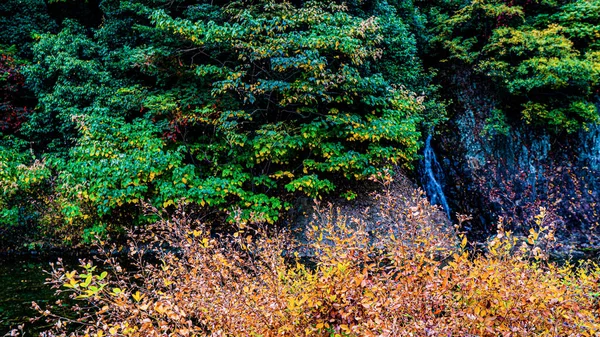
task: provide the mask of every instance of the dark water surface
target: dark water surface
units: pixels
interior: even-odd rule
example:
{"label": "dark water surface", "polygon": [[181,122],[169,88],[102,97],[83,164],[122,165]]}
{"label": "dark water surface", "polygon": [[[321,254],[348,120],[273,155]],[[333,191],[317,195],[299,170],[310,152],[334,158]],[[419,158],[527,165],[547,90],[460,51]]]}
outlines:
{"label": "dark water surface", "polygon": [[29,323],[29,319],[38,315],[36,311],[31,308],[31,303],[35,300],[42,308],[46,308],[46,304],[54,303],[58,298],[54,296],[54,292],[49,285],[44,284],[49,275],[43,270],[50,270],[49,263],[57,261],[57,258],[41,258],[37,259],[16,257],[18,258],[0,258],[0,337],[10,333],[11,329],[16,329],[19,325],[23,325],[23,334],[20,336],[36,336],[47,327],[47,323],[42,320],[33,323]]}

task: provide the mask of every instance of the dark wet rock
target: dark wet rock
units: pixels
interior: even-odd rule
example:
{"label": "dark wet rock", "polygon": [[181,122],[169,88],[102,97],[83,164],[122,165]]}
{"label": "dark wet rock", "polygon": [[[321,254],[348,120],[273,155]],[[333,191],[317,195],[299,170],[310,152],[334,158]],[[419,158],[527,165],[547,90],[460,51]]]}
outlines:
{"label": "dark wet rock", "polygon": [[507,228],[521,234],[536,226],[536,217],[542,208],[547,210],[543,225],[556,229],[556,237],[563,247],[554,252],[558,255],[580,257],[580,247],[600,247],[600,229],[598,225],[600,212],[600,127],[594,124],[576,134],[556,133],[524,123],[515,117],[505,134],[488,132],[486,119],[490,118],[497,107],[494,96],[493,88],[482,85],[480,79],[474,79],[466,72],[463,77],[456,76],[454,86],[461,89],[455,94],[456,100],[452,118],[447,129],[438,133],[434,139],[434,144],[445,174],[446,193],[452,210],[474,216],[473,229],[469,237],[473,240],[483,241],[495,232],[495,224],[499,217],[503,218]]}

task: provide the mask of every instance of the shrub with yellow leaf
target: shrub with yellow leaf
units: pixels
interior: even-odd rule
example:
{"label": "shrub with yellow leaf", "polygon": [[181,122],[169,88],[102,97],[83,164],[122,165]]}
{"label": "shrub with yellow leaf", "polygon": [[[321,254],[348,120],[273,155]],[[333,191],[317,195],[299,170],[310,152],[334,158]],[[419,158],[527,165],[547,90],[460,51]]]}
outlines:
{"label": "shrub with yellow leaf", "polygon": [[[53,272],[53,283],[61,291],[72,291],[74,296],[84,297],[86,304],[79,307],[78,336],[210,336],[597,336],[600,332],[600,268],[593,263],[559,266],[544,259],[539,242],[552,237],[543,231],[532,231],[529,238],[521,243],[499,225],[498,235],[489,241],[486,252],[476,254],[469,251],[461,236],[451,231],[440,231],[422,209],[431,207],[424,199],[413,209],[398,209],[402,199],[389,193],[380,196],[384,216],[395,217],[381,220],[388,225],[368,230],[365,221],[340,214],[331,207],[317,210],[313,224],[308,228],[308,257],[298,258],[299,247],[292,242],[290,232],[259,226],[242,228],[232,235],[215,235],[182,209],[171,219],[157,222],[147,231],[132,234],[131,257],[138,264],[129,272],[112,258],[107,259],[109,272],[100,279],[87,265],[87,274],[69,272],[58,266]],[[62,322],[48,336],[68,334]],[[153,258],[145,257],[142,247],[153,248]],[[86,290],[92,287],[98,291],[86,297]],[[46,312],[49,318],[56,321],[61,319]],[[75,286],[85,281],[87,287]]]}

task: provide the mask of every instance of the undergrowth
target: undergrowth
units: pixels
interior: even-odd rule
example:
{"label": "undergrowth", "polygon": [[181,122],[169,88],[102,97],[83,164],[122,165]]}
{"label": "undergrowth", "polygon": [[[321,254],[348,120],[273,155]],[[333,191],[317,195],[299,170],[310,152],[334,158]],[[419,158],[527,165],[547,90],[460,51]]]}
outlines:
{"label": "undergrowth", "polygon": [[[544,247],[553,240],[552,232],[544,228],[543,209],[537,220],[540,230],[532,230],[527,238],[518,238],[498,224],[498,232],[483,254],[471,254],[461,233],[439,230],[438,224],[425,215],[431,206],[424,199],[414,207],[398,210],[400,197],[385,192],[380,198],[383,217],[404,214],[397,222],[390,218],[383,221],[392,225],[373,230],[362,220],[340,215],[331,207],[318,208],[313,222],[307,230],[308,247],[297,247],[289,231],[269,229],[265,226],[240,225],[235,234],[215,235],[183,207],[173,217],[159,221],[142,232],[131,234],[130,258],[136,263],[136,268],[124,268],[110,255],[103,261],[105,272],[97,271],[91,262],[83,261],[80,270],[68,271],[59,263],[53,269],[51,283],[61,292],[67,291],[83,302],[76,309],[80,318],[76,321],[69,321],[53,314],[51,308],[39,311],[55,325],[44,336],[72,335],[81,336],[597,336],[600,331],[600,268],[593,263],[560,266],[547,261]],[[153,259],[148,259],[139,247],[153,247]],[[310,252],[309,257],[299,258],[298,251]],[[69,327],[78,329],[67,333]]]}

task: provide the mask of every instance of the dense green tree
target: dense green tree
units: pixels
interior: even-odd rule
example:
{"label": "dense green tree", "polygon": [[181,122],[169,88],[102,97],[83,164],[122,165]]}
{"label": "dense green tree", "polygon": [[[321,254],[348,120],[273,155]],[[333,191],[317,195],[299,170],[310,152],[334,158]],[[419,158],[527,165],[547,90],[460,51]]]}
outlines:
{"label": "dense green tree", "polygon": [[36,35],[56,30],[58,27],[54,19],[49,15],[46,1],[42,0],[5,0],[0,3],[0,45],[4,45],[9,46],[14,45],[19,47],[17,51],[20,56],[31,57],[31,47]]}
{"label": "dense green tree", "polygon": [[[410,166],[418,151],[420,127],[426,112],[439,114],[438,103],[424,96],[431,94],[430,80],[417,57],[414,23],[404,24],[408,9],[399,11],[384,1],[344,5],[320,1],[292,2],[252,1],[215,2],[131,1],[104,0],[99,5],[103,20],[98,28],[75,16],[60,19],[60,30],[40,32],[35,36],[32,61],[23,71],[28,85],[39,101],[17,136],[32,143],[33,159],[43,163],[46,182],[51,182],[53,197],[45,199],[62,218],[63,225],[78,229],[71,232],[90,236],[137,217],[137,204],[143,200],[165,209],[184,201],[247,220],[277,221],[290,200],[297,195],[315,197],[334,192],[353,197],[349,182],[366,178],[391,165]],[[15,194],[3,194],[3,203],[18,204]],[[11,173],[2,179],[13,179]]]}
{"label": "dense green tree", "polygon": [[518,112],[525,122],[543,126],[555,131],[573,132],[590,123],[598,123],[598,91],[600,84],[600,66],[598,32],[600,2],[594,0],[560,1],[512,1],[490,0],[466,1],[437,1],[428,10],[432,21],[433,43],[441,48],[439,56],[455,65],[460,64],[472,67],[479,73],[493,80],[499,89],[500,107],[505,113]]}
{"label": "dense green tree", "polygon": [[[378,19],[361,19],[348,14],[344,6],[308,2],[299,8],[287,3],[277,4],[266,1],[249,6],[234,2],[223,10],[223,23],[205,19],[196,21],[174,18],[161,11],[153,12],[152,17],[158,29],[179,36],[197,57],[185,72],[194,74],[195,88],[181,87],[178,93],[170,95],[179,99],[174,104],[182,109],[174,121],[193,131],[183,135],[189,150],[196,160],[205,164],[197,170],[198,174],[213,177],[228,172],[224,179],[244,183],[232,189],[224,187],[244,205],[259,207],[259,215],[275,205],[262,204],[268,200],[265,192],[283,186],[290,192],[300,191],[312,197],[334,189],[331,172],[351,179],[368,177],[387,163],[409,163],[416,153],[418,136],[416,128],[422,108],[416,97],[375,69],[375,64],[383,55],[383,37]],[[396,36],[404,37],[406,46],[414,43],[407,31]],[[207,95],[198,99],[195,92],[203,86]],[[397,81],[401,70],[391,70],[396,76]]]}

